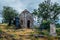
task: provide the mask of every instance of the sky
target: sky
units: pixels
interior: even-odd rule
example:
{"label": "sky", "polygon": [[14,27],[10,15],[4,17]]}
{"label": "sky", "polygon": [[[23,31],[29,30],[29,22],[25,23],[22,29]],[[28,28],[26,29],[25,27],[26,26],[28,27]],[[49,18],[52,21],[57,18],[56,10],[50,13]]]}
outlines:
{"label": "sky", "polygon": [[[12,7],[20,13],[25,9],[29,10],[31,12],[34,10],[32,9],[37,9],[38,8],[38,4],[44,1],[45,0],[0,0],[0,13],[3,8],[3,6],[8,6]],[[51,2],[54,2],[52,3],[57,2],[58,2],[59,4],[60,0],[51,0]],[[1,16],[0,19],[2,19]]]}
{"label": "sky", "polygon": [[39,3],[45,0],[35,0],[37,1],[33,0],[0,0],[0,10],[1,10],[3,6],[8,6],[12,7],[19,12],[23,11],[25,9],[29,9],[27,10],[31,11],[36,8],[37,8]]}
{"label": "sky", "polygon": [[[22,12],[20,11],[24,11],[22,10],[26,9],[30,11],[34,11],[32,10],[38,8],[38,4],[44,1],[45,0],[0,0],[0,11],[3,7],[4,6],[8,6],[12,7],[20,13]],[[60,0],[50,0],[53,2],[58,2],[59,4]]]}

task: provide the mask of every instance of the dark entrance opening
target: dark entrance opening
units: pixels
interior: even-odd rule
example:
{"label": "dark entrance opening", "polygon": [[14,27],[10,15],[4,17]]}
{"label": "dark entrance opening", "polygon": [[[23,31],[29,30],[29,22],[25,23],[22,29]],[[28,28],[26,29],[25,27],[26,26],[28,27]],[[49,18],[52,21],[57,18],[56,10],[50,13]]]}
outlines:
{"label": "dark entrance opening", "polygon": [[30,20],[28,20],[27,23],[27,28],[30,28]]}

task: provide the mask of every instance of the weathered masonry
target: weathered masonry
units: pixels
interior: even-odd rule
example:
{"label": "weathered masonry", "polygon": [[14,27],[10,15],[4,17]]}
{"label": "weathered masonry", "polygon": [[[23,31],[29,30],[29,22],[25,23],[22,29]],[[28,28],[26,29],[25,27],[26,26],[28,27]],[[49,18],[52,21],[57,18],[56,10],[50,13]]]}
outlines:
{"label": "weathered masonry", "polygon": [[19,16],[20,21],[19,19],[21,27],[22,28],[33,28],[33,16],[29,11],[25,9]]}

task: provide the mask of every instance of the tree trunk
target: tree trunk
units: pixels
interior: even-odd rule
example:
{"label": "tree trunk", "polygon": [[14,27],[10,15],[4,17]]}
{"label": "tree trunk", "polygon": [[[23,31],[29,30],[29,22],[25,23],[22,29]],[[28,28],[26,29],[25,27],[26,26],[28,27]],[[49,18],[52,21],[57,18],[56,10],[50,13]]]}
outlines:
{"label": "tree trunk", "polygon": [[11,26],[11,20],[9,20],[8,26]]}

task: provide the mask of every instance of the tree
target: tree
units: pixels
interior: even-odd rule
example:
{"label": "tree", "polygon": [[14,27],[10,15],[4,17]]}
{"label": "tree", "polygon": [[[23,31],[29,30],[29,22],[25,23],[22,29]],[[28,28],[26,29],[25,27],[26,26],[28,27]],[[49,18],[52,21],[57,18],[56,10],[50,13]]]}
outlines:
{"label": "tree", "polygon": [[13,7],[4,6],[3,9],[3,17],[6,23],[7,21],[8,25],[11,25],[11,22],[13,19],[14,18],[18,15],[17,11],[12,8]]}
{"label": "tree", "polygon": [[50,6],[51,5],[47,4],[46,0],[45,2],[43,2],[39,4],[39,8],[36,10],[35,8],[33,13],[35,16],[36,14],[38,18],[42,18],[42,23],[44,19],[45,20],[46,20],[50,17],[49,13],[50,11],[49,10]]}
{"label": "tree", "polygon": [[[48,23],[55,21],[54,22],[57,20],[58,20],[58,16],[60,13],[60,5],[57,3],[52,4],[50,3],[51,4],[47,3],[47,1],[44,2],[40,3],[38,9],[35,9],[33,13],[35,16],[36,14],[38,18],[42,18],[41,24],[45,21],[43,20],[47,21],[51,21]],[[54,21],[52,21],[52,20],[53,20]]]}

